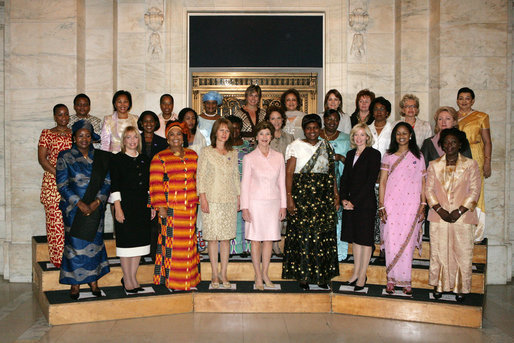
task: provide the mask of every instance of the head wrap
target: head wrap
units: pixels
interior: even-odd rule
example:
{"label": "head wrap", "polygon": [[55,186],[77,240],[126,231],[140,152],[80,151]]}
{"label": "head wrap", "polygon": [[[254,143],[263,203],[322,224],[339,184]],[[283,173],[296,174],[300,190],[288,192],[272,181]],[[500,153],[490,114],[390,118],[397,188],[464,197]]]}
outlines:
{"label": "head wrap", "polygon": [[165,133],[166,139],[168,136],[168,134],[171,129],[171,128],[176,127],[180,129],[182,133],[183,134],[187,136],[187,139],[189,139],[191,134],[189,129],[186,123],[185,122],[173,121],[169,121],[166,126]]}
{"label": "head wrap", "polygon": [[86,129],[90,132],[93,143],[100,140],[100,136],[94,132],[94,128],[90,122],[84,119],[83,119],[76,122],[72,125],[72,135],[74,136],[77,131],[81,129]]}
{"label": "head wrap", "polygon": [[202,102],[208,101],[212,101],[213,100],[217,102],[218,106],[222,104],[222,102],[223,96],[219,93],[215,91],[209,91],[208,93],[204,94],[202,98]]}

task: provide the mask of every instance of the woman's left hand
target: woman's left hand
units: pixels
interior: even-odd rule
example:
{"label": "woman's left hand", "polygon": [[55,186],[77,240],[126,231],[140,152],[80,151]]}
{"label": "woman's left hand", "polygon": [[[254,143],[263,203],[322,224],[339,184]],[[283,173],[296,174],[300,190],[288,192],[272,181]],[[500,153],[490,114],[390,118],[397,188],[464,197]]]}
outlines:
{"label": "woman's left hand", "polygon": [[100,200],[96,199],[88,205],[90,209],[91,212],[93,212],[98,208],[100,204]]}
{"label": "woman's left hand", "polygon": [[155,217],[157,213],[157,211],[155,209],[151,208],[151,219],[152,221]]}
{"label": "woman's left hand", "polygon": [[280,221],[284,220],[286,217],[287,213],[287,209],[285,208],[281,208],[279,214]]}
{"label": "woman's left hand", "polygon": [[338,210],[339,212],[340,204],[340,200],[339,195],[336,195],[334,198],[334,204],[337,212]]}

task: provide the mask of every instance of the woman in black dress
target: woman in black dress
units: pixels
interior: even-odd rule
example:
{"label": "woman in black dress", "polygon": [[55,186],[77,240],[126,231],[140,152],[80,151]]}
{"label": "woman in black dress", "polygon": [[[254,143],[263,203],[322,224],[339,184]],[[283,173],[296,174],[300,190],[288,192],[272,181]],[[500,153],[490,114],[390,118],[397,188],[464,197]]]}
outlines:
{"label": "woman in black dress", "polygon": [[150,225],[151,217],[156,215],[148,208],[149,172],[150,161],[146,155],[141,153],[142,140],[137,128],[130,126],[123,131],[121,139],[121,152],[114,156],[111,166],[112,191],[111,196],[114,203],[115,214],[116,252],[120,259],[124,276],[121,281],[127,293],[137,293],[141,288],[136,278],[137,271],[141,256],[147,255],[150,251]]}
{"label": "woman in black dress", "polygon": [[354,269],[353,274],[349,280],[349,284],[355,286],[355,290],[360,290],[364,288],[366,281],[366,273],[371,255],[374,242],[374,229],[377,206],[374,188],[380,169],[381,155],[379,151],[372,148],[373,140],[371,132],[366,124],[360,123],[353,127],[350,134],[350,142],[353,149],[347,153],[343,173],[340,184],[340,195],[343,207],[341,240],[353,244],[352,249],[354,257]]}
{"label": "woman in black dress", "polygon": [[168,147],[167,140],[154,133],[160,129],[160,125],[158,116],[154,112],[150,111],[143,111],[137,120],[138,127],[142,134],[143,138],[142,145],[142,149],[141,153],[146,155],[150,162],[155,154],[167,148]]}

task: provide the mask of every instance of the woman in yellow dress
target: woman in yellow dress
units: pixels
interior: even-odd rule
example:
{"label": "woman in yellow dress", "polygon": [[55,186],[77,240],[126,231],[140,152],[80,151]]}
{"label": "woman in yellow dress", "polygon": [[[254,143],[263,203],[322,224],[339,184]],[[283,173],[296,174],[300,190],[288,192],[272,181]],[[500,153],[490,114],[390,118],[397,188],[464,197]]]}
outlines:
{"label": "woman in yellow dress", "polygon": [[476,227],[474,236],[475,242],[479,242],[484,239],[485,227],[485,212],[484,189],[484,178],[491,177],[491,165],[492,145],[490,131],[489,116],[485,113],[473,110],[472,107],[475,100],[475,93],[469,88],[465,87],[459,89],[457,97],[459,129],[465,132],[471,148],[472,158],[478,163],[481,176],[481,191],[477,206],[477,210],[479,219],[479,223]]}

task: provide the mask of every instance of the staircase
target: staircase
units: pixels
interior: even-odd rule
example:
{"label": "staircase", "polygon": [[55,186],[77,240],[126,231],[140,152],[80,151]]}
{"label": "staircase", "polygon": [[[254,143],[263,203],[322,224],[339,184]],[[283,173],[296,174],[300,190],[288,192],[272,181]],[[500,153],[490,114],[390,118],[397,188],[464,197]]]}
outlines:
{"label": "staircase", "polygon": [[405,296],[399,288],[393,296],[385,293],[386,276],[384,261],[378,255],[378,246],[371,260],[367,275],[368,279],[366,288],[359,292],[353,292],[353,287],[342,284],[352,276],[353,258],[350,244],[348,259],[339,265],[340,275],[332,280],[331,290],[324,290],[312,284],[310,291],[303,291],[294,280],[281,280],[282,259],[274,257],[269,270],[270,277],[281,289],[267,289],[263,292],[253,289],[253,268],[250,258],[230,257],[228,276],[232,283],[232,289],[210,289],[211,268],[207,256],[202,255],[201,270],[202,281],[194,291],[170,291],[166,287],[152,285],[153,264],[149,258],[142,258],[138,273],[138,279],[146,291],[133,295],[126,294],[120,283],[122,272],[119,260],[115,252],[115,240],[108,232],[104,236],[111,272],[100,279],[99,283],[104,295],[98,299],[90,293],[87,285],[82,285],[81,296],[78,301],[69,299],[69,285],[59,285],[59,271],[49,261],[46,236],[34,236],[32,240],[33,260],[33,290],[49,323],[55,325],[142,317],[189,312],[235,312],[240,313],[263,312],[312,312],[337,313],[470,327],[481,327],[484,300],[487,251],[486,243],[474,246],[472,285],[472,294],[468,295],[463,303],[456,303],[454,294],[444,294],[440,300],[434,299],[428,281],[429,253],[429,243],[424,240],[421,257],[415,250],[412,271],[413,296]]}

